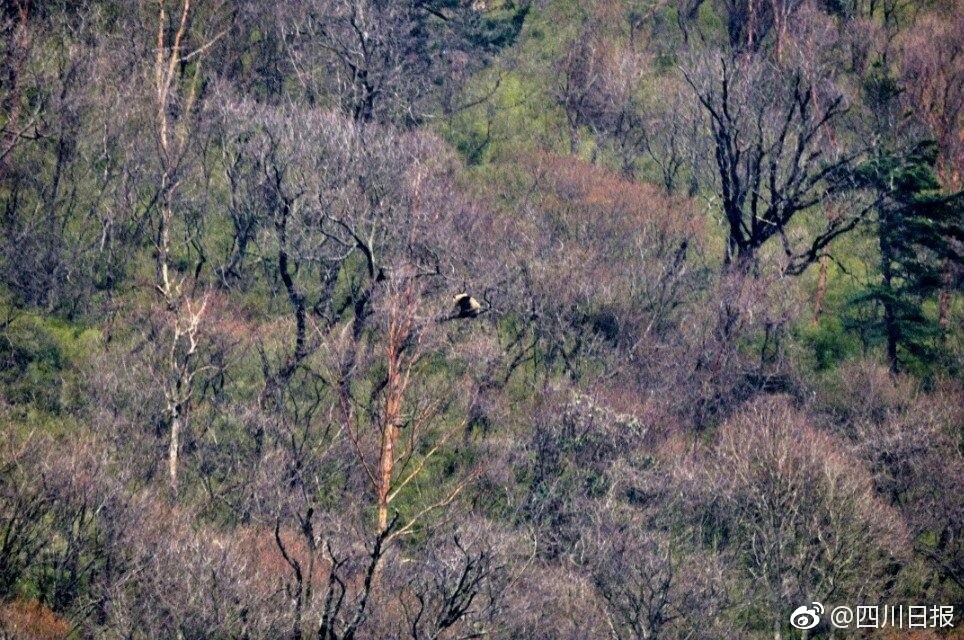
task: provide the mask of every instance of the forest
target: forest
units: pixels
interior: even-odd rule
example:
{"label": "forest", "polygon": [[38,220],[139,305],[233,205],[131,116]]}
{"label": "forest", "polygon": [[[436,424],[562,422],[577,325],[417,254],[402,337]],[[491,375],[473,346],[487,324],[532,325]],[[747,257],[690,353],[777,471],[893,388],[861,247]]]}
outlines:
{"label": "forest", "polygon": [[[0,640],[137,639],[434,640],[657,640],[964,637],[964,1],[941,0],[3,0],[0,17]],[[902,610],[901,621],[830,616],[837,607]]]}

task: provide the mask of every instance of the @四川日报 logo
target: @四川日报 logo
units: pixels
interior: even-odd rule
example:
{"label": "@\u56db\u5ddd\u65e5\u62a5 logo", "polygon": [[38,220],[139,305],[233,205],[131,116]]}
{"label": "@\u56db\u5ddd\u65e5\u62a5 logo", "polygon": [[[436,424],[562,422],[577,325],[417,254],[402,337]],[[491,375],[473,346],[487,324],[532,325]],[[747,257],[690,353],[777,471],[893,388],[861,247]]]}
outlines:
{"label": "@\u56db\u5ddd\u65e5\u62a5 logo", "polygon": [[818,602],[812,602],[811,606],[803,605],[794,610],[790,615],[790,622],[792,626],[798,629],[810,629],[816,626],[820,621],[820,616],[824,613],[824,608],[822,604]]}

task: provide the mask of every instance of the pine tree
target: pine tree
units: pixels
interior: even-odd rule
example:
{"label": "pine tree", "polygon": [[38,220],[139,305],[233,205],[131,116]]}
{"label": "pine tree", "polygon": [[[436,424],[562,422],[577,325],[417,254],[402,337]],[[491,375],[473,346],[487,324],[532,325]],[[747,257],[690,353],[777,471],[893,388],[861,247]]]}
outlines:
{"label": "pine tree", "polygon": [[964,193],[942,194],[935,170],[937,148],[935,143],[928,141],[919,144],[908,153],[882,153],[858,169],[858,178],[863,185],[879,193],[875,231],[879,252],[879,281],[868,286],[851,301],[856,305],[875,305],[879,311],[872,332],[884,342],[890,367],[895,372],[941,360],[939,351],[943,336],[936,315],[925,310],[925,303],[936,298],[942,286],[942,274],[945,261],[960,265],[962,240],[961,216]]}

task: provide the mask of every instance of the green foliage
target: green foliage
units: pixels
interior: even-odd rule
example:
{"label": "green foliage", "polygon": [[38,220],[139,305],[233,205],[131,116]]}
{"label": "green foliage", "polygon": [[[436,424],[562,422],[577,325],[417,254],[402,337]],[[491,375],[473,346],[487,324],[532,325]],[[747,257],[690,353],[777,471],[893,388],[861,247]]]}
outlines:
{"label": "green foliage", "polygon": [[[833,241],[823,313],[810,323],[815,268],[799,278],[752,279],[731,301],[717,276],[726,250],[725,220],[709,180],[714,157],[698,158],[705,121],[679,132],[686,158],[672,185],[662,185],[659,141],[626,163],[620,141],[595,121],[570,124],[560,101],[560,66],[576,41],[592,40],[591,74],[626,72],[633,118],[624,130],[655,123],[648,135],[665,133],[664,111],[689,107],[675,98],[680,65],[733,46],[728,2],[698,2],[693,15],[681,16],[685,3],[638,1],[431,0],[415,4],[411,49],[376,70],[405,75],[406,54],[447,61],[410,80],[430,102],[395,121],[350,122],[332,114],[367,80],[319,62],[331,52],[312,40],[303,59],[284,50],[312,20],[293,7],[241,6],[220,38],[182,62],[177,82],[203,84],[190,142],[178,167],[168,263],[187,300],[208,299],[182,435],[178,494],[166,491],[171,341],[178,319],[155,291],[158,166],[152,87],[112,93],[110,84],[151,76],[152,56],[156,9],[98,2],[104,33],[55,32],[50,16],[84,17],[63,4],[41,8],[20,109],[35,121],[0,167],[0,249],[0,440],[40,432],[38,463],[21,464],[12,444],[0,461],[0,531],[22,497],[33,495],[55,511],[27,519],[41,551],[21,553],[6,596],[37,597],[91,638],[118,629],[157,600],[171,618],[192,618],[187,603],[212,601],[216,615],[248,626],[276,607],[274,635],[244,630],[252,638],[284,636],[292,604],[304,596],[304,620],[316,621],[333,550],[345,558],[347,603],[364,578],[356,560],[369,554],[375,507],[364,465],[380,455],[350,440],[346,423],[374,442],[386,409],[385,297],[406,259],[419,264],[417,326],[428,338],[402,402],[399,446],[416,453],[397,473],[404,477],[432,452],[389,508],[418,522],[386,558],[392,569],[378,574],[380,595],[399,596],[363,621],[419,610],[416,573],[432,563],[422,553],[440,522],[479,524],[478,540],[509,549],[497,561],[521,594],[537,579],[545,602],[571,590],[594,610],[605,610],[585,554],[592,541],[615,539],[607,520],[619,521],[633,539],[670,533],[686,553],[720,553],[720,583],[711,585],[725,631],[696,634],[724,638],[773,634],[774,600],[750,595],[749,554],[736,552],[765,517],[726,518],[722,503],[735,497],[723,471],[765,449],[753,433],[716,468],[711,455],[727,421],[751,395],[791,392],[815,438],[833,430],[855,442],[823,453],[813,478],[869,476],[865,485],[882,482],[883,470],[850,452],[888,438],[856,433],[907,412],[953,429],[954,420],[908,407],[961,373],[951,362],[962,328],[937,322],[947,264],[960,264],[962,195],[940,192],[934,142],[902,148],[911,119],[893,59],[880,60],[861,78],[835,50],[824,53],[853,102],[854,130],[835,132],[849,143],[873,128],[879,151],[850,178],[879,201],[873,222]],[[370,185],[361,167],[377,150],[346,136],[345,153],[363,158],[345,172],[334,146],[294,186],[305,221],[287,240],[305,252],[290,274],[307,299],[307,349],[293,358],[294,313],[278,272],[278,240],[269,199],[252,197],[246,212],[256,219],[235,274],[222,272],[240,234],[229,214],[243,192],[226,184],[228,120],[250,102],[283,119],[282,102],[317,115],[322,131],[332,122],[428,148],[439,156],[392,175],[392,190]],[[949,550],[941,527],[954,525],[956,485],[947,484],[947,510],[930,512],[900,547],[902,566],[887,594],[940,593],[944,569],[930,561]],[[414,242],[386,217],[374,272],[352,242],[339,244],[316,221],[341,209],[369,220],[384,213],[430,217]],[[911,521],[915,501],[936,493],[919,478],[956,479],[954,449],[920,462],[921,445],[890,457],[915,473],[907,499],[887,504],[886,519]],[[434,324],[440,306],[457,286],[493,302],[472,321]],[[317,572],[304,595],[271,535],[276,524],[304,569],[313,543]],[[819,0],[817,25],[843,27],[862,10],[853,0]],[[819,197],[802,210],[784,239],[818,232],[828,221]],[[682,619],[700,609],[671,590],[706,579],[680,564],[667,597]],[[71,84],[57,74],[84,47],[102,57]],[[777,485],[777,464],[757,463],[746,493]],[[232,179],[256,192],[270,182],[268,162]],[[774,241],[759,258],[761,277],[779,267],[782,248]],[[821,513],[791,533],[805,541],[837,514]],[[821,494],[805,481],[785,500],[794,508]],[[176,621],[155,636],[210,637]],[[508,629],[517,604],[500,602],[491,615]],[[216,8],[192,15],[191,32],[202,32]],[[0,89],[0,125],[10,128],[6,82]],[[746,55],[770,56],[772,29]],[[786,470],[794,470],[798,431],[790,434]],[[895,376],[873,358],[892,347]],[[773,388],[755,382],[761,365],[776,374]],[[341,251],[334,283],[318,277]],[[89,611],[107,593],[118,611]],[[910,421],[887,437],[911,441]],[[69,467],[60,452],[90,452]],[[110,140],[115,116],[130,133]],[[61,133],[66,163],[55,157]],[[389,91],[379,99],[408,104]],[[156,566],[143,560],[168,553]]]}
{"label": "green foliage", "polygon": [[[527,0],[517,4],[510,0],[495,8],[480,15],[474,22],[467,31],[467,38],[471,44],[483,50],[490,51],[497,51],[513,45],[516,41],[522,29],[524,23],[530,11],[531,5]],[[461,3],[456,0],[443,0],[442,4],[457,6]]]}
{"label": "green foliage", "polygon": [[98,330],[75,325],[55,317],[17,310],[2,304],[0,312],[7,316],[0,327],[0,391],[5,402],[25,410],[29,408],[47,414],[58,415],[62,412],[75,410],[84,403],[83,382],[79,367],[91,354],[101,334]]}
{"label": "green foliage", "polygon": [[464,102],[472,102],[475,96],[492,94],[485,103],[459,113],[441,125],[441,132],[469,163],[474,165],[504,162],[519,152],[542,148],[554,141],[561,144],[558,134],[564,124],[564,116],[559,108],[546,108],[548,101],[547,75],[543,72],[527,73],[520,70],[513,71],[483,73],[469,86]]}
{"label": "green foliage", "polygon": [[944,274],[949,264],[962,262],[960,247],[964,237],[959,217],[964,203],[961,193],[943,194],[935,173],[936,145],[928,140],[905,153],[885,152],[870,160],[860,168],[857,178],[866,186],[881,195],[877,211],[876,233],[880,254],[880,280],[867,286],[851,299],[852,305],[859,307],[873,306],[881,310],[869,323],[861,321],[861,328],[877,342],[886,344],[888,357],[893,369],[909,368],[924,374],[939,360],[944,332],[934,311],[934,300],[945,285]]}
{"label": "green foliage", "polygon": [[841,362],[852,359],[860,355],[861,347],[858,337],[852,333],[846,331],[840,316],[823,314],[816,326],[811,326],[801,330],[801,338],[813,357],[812,367],[818,371],[831,369]]}

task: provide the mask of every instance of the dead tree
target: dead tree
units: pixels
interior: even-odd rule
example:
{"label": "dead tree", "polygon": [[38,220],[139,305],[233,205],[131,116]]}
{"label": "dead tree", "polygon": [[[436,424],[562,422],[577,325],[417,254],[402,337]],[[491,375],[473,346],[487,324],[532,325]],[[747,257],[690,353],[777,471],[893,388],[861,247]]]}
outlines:
{"label": "dead tree", "polygon": [[[218,37],[214,37],[191,49],[188,44],[192,0],[182,0],[172,16],[168,14],[168,0],[159,0],[154,68],[154,91],[155,123],[160,173],[157,189],[158,217],[155,240],[156,252],[156,268],[155,289],[167,311],[172,332],[168,360],[168,373],[164,388],[170,433],[168,452],[168,468],[172,492],[177,495],[180,439],[193,392],[194,378],[203,368],[197,362],[199,330],[207,305],[207,294],[197,299],[184,289],[187,277],[174,273],[172,267],[172,228],[175,219],[176,197],[181,181],[200,89],[202,63],[205,52]],[[193,70],[188,74],[185,70],[187,62],[193,62]]]}
{"label": "dead tree", "polygon": [[738,264],[746,268],[754,263],[762,247],[775,237],[780,240],[785,256],[784,273],[798,275],[819,258],[833,239],[853,229],[872,210],[872,205],[858,205],[847,214],[843,210],[827,219],[819,230],[798,241],[791,237],[790,228],[795,219],[830,196],[851,190],[854,185],[849,178],[861,155],[859,150],[841,150],[833,152],[825,146],[824,126],[842,117],[848,111],[844,96],[838,93],[818,105],[814,99],[819,90],[798,71],[789,73],[758,60],[751,60],[741,67],[733,58],[721,57],[719,64],[685,72],[685,76],[707,116],[713,140],[718,189],[727,228],[725,265]]}

